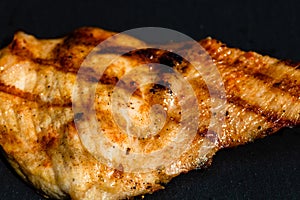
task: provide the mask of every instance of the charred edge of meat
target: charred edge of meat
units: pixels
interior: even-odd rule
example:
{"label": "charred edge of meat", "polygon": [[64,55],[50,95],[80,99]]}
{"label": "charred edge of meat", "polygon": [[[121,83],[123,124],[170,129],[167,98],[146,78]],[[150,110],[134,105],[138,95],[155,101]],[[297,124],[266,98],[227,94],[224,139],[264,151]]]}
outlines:
{"label": "charred edge of meat", "polygon": [[288,66],[293,67],[298,70],[300,70],[300,62],[295,62],[291,60],[281,60],[277,62],[282,63],[283,63],[283,64]]}
{"label": "charred edge of meat", "polygon": [[11,43],[9,47],[12,53],[19,56],[20,57],[28,57],[32,58],[33,56],[32,52],[29,50],[23,45],[22,45],[18,39],[14,39],[12,43]]}
{"label": "charred edge of meat", "polygon": [[[93,33],[93,29],[92,28],[84,27],[86,28],[81,28],[74,31],[69,34],[65,39],[62,46],[67,48],[68,49],[72,47],[77,45],[92,46],[92,47],[96,46],[107,38],[104,34],[103,36],[105,37],[95,37]],[[108,34],[111,35],[113,34]]]}

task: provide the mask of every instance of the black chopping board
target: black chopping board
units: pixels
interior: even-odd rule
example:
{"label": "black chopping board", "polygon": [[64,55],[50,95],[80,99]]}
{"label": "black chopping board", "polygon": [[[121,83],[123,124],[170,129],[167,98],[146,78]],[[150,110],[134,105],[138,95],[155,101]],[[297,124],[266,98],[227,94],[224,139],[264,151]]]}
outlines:
{"label": "black chopping board", "polygon": [[[81,26],[94,26],[119,32],[134,28],[150,26],[169,28],[183,33],[197,40],[210,36],[222,41],[228,45],[246,50],[251,50],[281,59],[289,59],[300,62],[300,7],[296,1],[226,1],[220,2],[207,0],[203,1],[192,0],[188,1],[113,1],[67,1],[63,2],[45,1],[25,1],[11,0],[9,1],[0,1],[0,46],[3,47],[10,42],[15,31],[20,30],[33,34],[41,38],[52,38],[61,36]],[[159,191],[151,195],[146,195],[145,199],[300,199],[300,193],[300,135],[300,128],[286,128],[276,134],[247,145],[218,152],[211,167],[205,170],[195,170],[175,178],[167,185],[165,190]],[[18,178],[1,156],[0,169],[0,199],[19,200],[34,200],[43,199],[30,187]]]}

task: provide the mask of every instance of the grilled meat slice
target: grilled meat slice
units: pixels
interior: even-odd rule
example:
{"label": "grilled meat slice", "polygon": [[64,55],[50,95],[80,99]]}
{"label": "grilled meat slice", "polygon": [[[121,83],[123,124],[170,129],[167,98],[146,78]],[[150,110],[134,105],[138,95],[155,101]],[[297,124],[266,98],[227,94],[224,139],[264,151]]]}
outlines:
{"label": "grilled meat slice", "polygon": [[[199,42],[212,58],[223,80],[227,101],[224,107],[224,123],[217,134],[209,130],[210,118],[216,114],[211,112],[211,95],[206,82],[195,71],[189,62],[165,51],[151,48],[129,52],[116,60],[108,67],[99,81],[94,76],[94,69],[86,65],[87,75],[81,89],[87,84],[95,86],[95,100],[91,105],[95,107],[96,121],[101,123],[104,136],[126,150],[126,155],[160,149],[174,137],[181,117],[180,104],[181,99],[168,88],[157,84],[139,85],[133,93],[120,86],[122,95],[132,95],[129,116],[136,120],[133,128],[150,124],[152,115],[148,112],[152,105],[160,104],[167,110],[167,115],[161,113],[155,117],[165,118],[166,122],[157,135],[153,136],[142,133],[135,138],[136,146],[132,146],[123,128],[117,125],[110,105],[115,87],[126,73],[137,68],[142,63],[156,62],[170,65],[184,76],[192,86],[197,99],[200,115],[196,134],[189,146],[179,157],[153,170],[134,172],[126,171],[121,163],[116,167],[104,163],[90,151],[78,133],[76,122],[89,117],[81,113],[74,113],[72,105],[75,98],[82,98],[79,94],[72,95],[76,82],[76,76],[86,57],[96,45],[115,34],[110,32],[95,28],[81,28],[60,39],[40,40],[21,32],[16,34],[11,44],[0,52],[0,143],[9,161],[20,176],[50,197],[64,198],[69,196],[73,199],[120,199],[152,192],[163,188],[162,183],[167,183],[172,177],[196,168],[202,168],[210,164],[212,156],[221,148],[236,146],[273,133],[283,127],[300,125],[300,72],[298,65],[285,62],[266,56],[227,47],[222,43],[210,38],[205,39]],[[146,46],[144,42],[128,36],[124,36],[114,42],[112,46],[122,49],[139,46]],[[111,53],[99,52],[96,58],[99,61],[111,58]],[[110,153],[104,149],[96,154],[101,156]],[[126,119],[119,116],[120,124],[126,125]],[[145,71],[141,72],[130,78],[138,78]],[[217,141],[211,141],[211,136],[217,136]],[[177,44],[185,49],[187,44]],[[157,129],[150,129],[149,133]],[[88,144],[93,142],[87,139]],[[192,52],[192,48],[187,51]]]}

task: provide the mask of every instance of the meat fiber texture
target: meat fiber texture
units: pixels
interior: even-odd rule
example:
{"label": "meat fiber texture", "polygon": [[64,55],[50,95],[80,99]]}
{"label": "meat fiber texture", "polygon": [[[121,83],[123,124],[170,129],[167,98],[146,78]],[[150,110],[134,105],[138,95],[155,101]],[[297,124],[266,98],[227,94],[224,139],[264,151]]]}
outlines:
{"label": "meat fiber texture", "polygon": [[[195,52],[193,46],[185,43],[175,44],[168,47],[169,51],[153,48],[144,42],[130,36],[123,35],[111,43],[113,51],[100,49],[96,55],[88,56],[98,44],[116,34],[97,28],[79,28],[61,39],[39,39],[21,32],[16,33],[11,44],[0,51],[0,144],[5,152],[10,163],[19,175],[46,196],[61,199],[68,197],[72,199],[121,199],[153,192],[160,189],[172,178],[184,172],[209,166],[213,155],[220,149],[244,144],[276,132],[283,127],[300,125],[300,74],[299,65],[251,52],[246,52],[233,48],[229,48],[217,40],[207,38],[199,42],[211,60],[203,59],[202,65],[207,66],[210,62],[216,67],[222,81],[219,86],[224,88],[224,96],[211,96],[219,91],[216,83],[210,81],[209,73],[205,80],[189,61],[171,52],[174,47],[189,56]],[[107,63],[117,51],[140,47],[140,49],[128,52],[117,58],[103,70],[101,78],[96,76],[101,69],[93,66],[92,62]],[[190,84],[174,86],[179,91],[192,90],[195,98],[173,91],[171,85],[172,78],[181,76]],[[146,84],[149,71],[160,74],[161,80]],[[181,148],[189,135],[184,133],[193,128],[197,131],[182,152]],[[153,67],[148,63],[159,63],[167,65],[172,71],[157,67]],[[101,136],[87,134],[90,129],[101,132]],[[101,142],[102,137],[109,141],[101,146],[95,146],[95,142]],[[89,112],[77,112],[73,106],[76,102],[76,109],[88,108]],[[214,103],[220,104],[219,112],[213,112]],[[188,113],[183,110],[184,105],[190,105]],[[95,94],[89,100],[90,87]],[[86,72],[78,79],[79,70]],[[132,88],[123,86],[127,81]],[[162,154],[151,154],[156,151],[163,152]],[[138,68],[141,64],[145,64],[145,68]],[[126,79],[127,73],[131,73],[130,77]],[[115,148],[122,149],[118,153]],[[123,114],[123,108],[128,110]],[[93,126],[88,126],[91,121]],[[178,136],[178,130],[182,130]]]}

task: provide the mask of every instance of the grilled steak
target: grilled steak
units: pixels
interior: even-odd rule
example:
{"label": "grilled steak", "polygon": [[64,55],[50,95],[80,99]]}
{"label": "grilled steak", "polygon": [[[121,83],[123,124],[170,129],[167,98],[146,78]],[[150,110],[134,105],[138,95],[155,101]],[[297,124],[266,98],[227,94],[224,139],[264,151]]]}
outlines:
{"label": "grilled steak", "polygon": [[[183,172],[208,166],[212,157],[219,149],[243,144],[276,132],[282,127],[300,125],[300,71],[297,64],[282,61],[252,52],[246,52],[233,48],[229,48],[217,40],[208,38],[199,42],[212,59],[220,74],[226,95],[215,100],[225,100],[221,111],[217,114],[212,111],[212,94],[217,89],[214,84],[204,80],[189,61],[169,51],[152,48],[143,48],[128,52],[117,59],[107,67],[100,78],[95,75],[97,70],[84,61],[92,50],[101,42],[116,34],[95,28],[81,28],[60,39],[39,40],[22,32],[16,33],[12,43],[0,52],[0,144],[5,152],[10,163],[21,177],[52,198],[91,199],[121,199],[153,192],[163,188],[163,184]],[[119,155],[122,159],[138,154],[144,154],[161,149],[167,144],[172,143],[184,114],[180,110],[184,103],[195,106],[198,113],[196,133],[186,149],[177,157],[169,162],[164,157],[155,169],[141,170],[139,167],[156,162],[156,157],[143,159],[129,163],[116,163],[105,160],[115,148],[124,149],[125,155]],[[159,74],[163,77],[176,76],[175,70],[191,84],[197,102],[188,97],[184,98],[170,89],[167,82],[139,85],[138,80],[147,76],[147,69]],[[108,49],[99,52],[93,57],[97,62],[111,58],[116,51],[136,46],[145,47],[146,43],[129,36],[113,41],[113,51]],[[99,137],[89,137],[78,132],[92,128],[81,122],[90,120],[94,115],[96,123],[101,123],[102,137],[119,146],[96,147],[92,145]],[[122,78],[142,64],[159,63],[168,65],[171,70],[149,66],[131,75],[130,87],[122,86],[127,79]],[[74,112],[74,99],[84,99],[83,103],[90,102],[89,106],[94,108],[94,113]],[[223,124],[217,130],[209,128],[212,117],[221,114]],[[96,92],[92,101],[86,100],[84,92],[87,86],[93,86]],[[184,43],[174,45],[188,54],[193,54],[193,46]],[[121,114],[123,110],[111,111],[122,104],[127,105],[129,110],[125,117]],[[151,112],[151,108],[159,103],[165,112]],[[79,85],[77,74],[81,70],[86,71]],[[194,118],[187,113],[187,126]],[[168,155],[176,154],[176,148],[171,148]],[[135,125],[129,126],[127,119],[128,115]],[[127,131],[138,133],[130,138]],[[128,95],[132,96],[126,103],[123,97]],[[119,89],[118,95],[114,95],[116,85]],[[84,93],[74,93],[75,85],[78,90]],[[180,85],[179,91],[189,89]],[[147,124],[150,128],[140,129]],[[127,169],[134,166],[131,171]]]}

